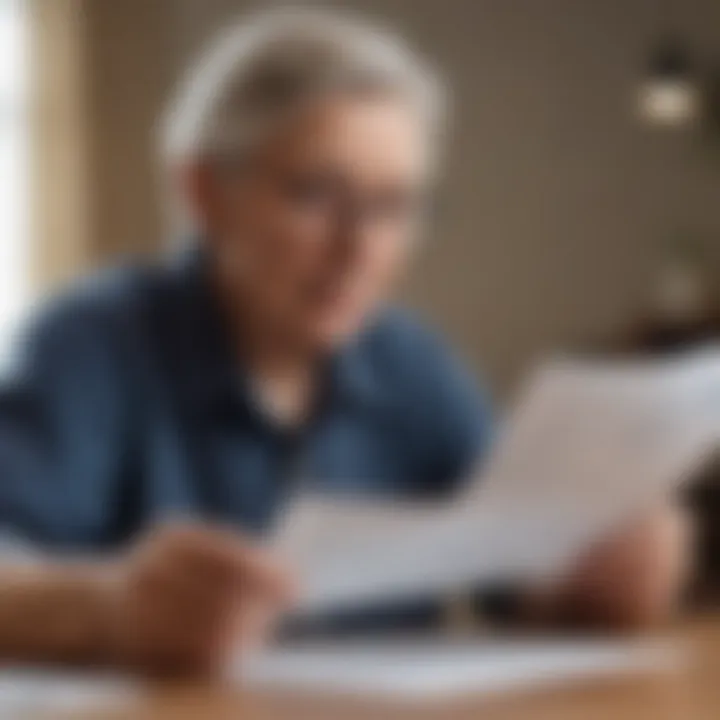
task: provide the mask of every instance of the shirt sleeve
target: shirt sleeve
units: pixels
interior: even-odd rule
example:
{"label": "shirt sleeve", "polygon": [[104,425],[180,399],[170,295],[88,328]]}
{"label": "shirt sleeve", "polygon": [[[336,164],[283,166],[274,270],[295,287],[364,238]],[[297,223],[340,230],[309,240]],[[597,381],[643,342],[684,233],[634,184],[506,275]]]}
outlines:
{"label": "shirt sleeve", "polygon": [[99,544],[107,532],[117,481],[124,421],[123,393],[119,383],[118,360],[114,350],[111,323],[86,301],[61,304],[44,313],[18,341],[0,382],[0,536],[42,547],[63,548],[86,547]]}
{"label": "shirt sleeve", "polygon": [[479,470],[492,444],[494,423],[491,402],[478,373],[471,371],[459,358],[444,338],[410,315],[395,311],[386,321],[379,345],[388,359],[382,364],[388,394],[399,399],[403,414],[394,425],[395,436],[404,441],[403,445],[412,461],[413,483],[420,483],[430,495],[443,496],[458,489]]}

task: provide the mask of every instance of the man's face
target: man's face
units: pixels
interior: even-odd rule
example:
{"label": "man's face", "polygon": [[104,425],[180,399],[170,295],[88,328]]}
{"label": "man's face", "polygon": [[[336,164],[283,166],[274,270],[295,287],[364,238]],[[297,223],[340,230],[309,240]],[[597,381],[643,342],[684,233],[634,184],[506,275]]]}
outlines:
{"label": "man's face", "polygon": [[427,172],[427,140],[417,116],[401,102],[391,99],[334,97],[315,104],[269,142],[242,168],[211,166],[198,173],[197,209],[213,248],[254,322],[285,334],[286,339],[317,348],[332,347],[359,329],[378,303],[384,299],[404,265],[422,214]]}

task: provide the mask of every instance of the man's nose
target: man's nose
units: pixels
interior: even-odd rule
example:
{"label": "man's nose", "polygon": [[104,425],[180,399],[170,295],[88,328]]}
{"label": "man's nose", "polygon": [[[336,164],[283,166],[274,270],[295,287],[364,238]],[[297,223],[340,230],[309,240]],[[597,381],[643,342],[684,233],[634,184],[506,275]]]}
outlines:
{"label": "man's nose", "polygon": [[371,223],[371,214],[368,208],[361,203],[347,204],[338,213],[336,220],[334,236],[334,246],[339,255],[348,261],[356,260],[360,258],[366,246]]}

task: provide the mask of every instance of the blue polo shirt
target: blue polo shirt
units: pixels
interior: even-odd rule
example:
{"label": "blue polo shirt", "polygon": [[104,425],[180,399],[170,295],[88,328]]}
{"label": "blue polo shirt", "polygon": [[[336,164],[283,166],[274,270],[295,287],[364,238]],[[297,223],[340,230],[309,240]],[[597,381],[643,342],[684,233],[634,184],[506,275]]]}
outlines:
{"label": "blue polo shirt", "polygon": [[23,336],[0,390],[0,529],[52,548],[99,549],[118,546],[148,525],[172,517],[200,517],[260,533],[269,530],[279,509],[295,495],[307,491],[379,497],[440,497],[451,492],[485,450],[490,431],[488,408],[470,377],[426,328],[396,310],[384,310],[328,364],[326,400],[314,421],[301,432],[291,434],[274,425],[254,403],[236,353],[231,352],[222,315],[215,302],[202,253],[194,250],[159,266],[117,270],[93,279],[51,305]]}

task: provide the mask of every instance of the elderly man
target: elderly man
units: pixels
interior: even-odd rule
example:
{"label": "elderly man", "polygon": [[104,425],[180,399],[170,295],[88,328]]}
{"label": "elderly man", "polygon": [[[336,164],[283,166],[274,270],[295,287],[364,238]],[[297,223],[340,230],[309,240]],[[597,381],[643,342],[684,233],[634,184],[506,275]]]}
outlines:
{"label": "elderly man", "polygon": [[[216,668],[230,644],[262,641],[273,621],[293,599],[289,572],[262,547],[261,536],[285,498],[300,487],[365,496],[437,498],[451,494],[486,451],[491,428],[487,402],[449,352],[420,325],[382,304],[402,271],[420,232],[434,173],[443,99],[432,73],[399,40],[345,19],[307,13],[265,15],[226,34],[192,73],[169,117],[164,152],[174,187],[193,232],[191,246],[161,266],[113,271],[58,301],[31,327],[0,397],[0,528],[33,548],[32,559],[6,559],[0,571],[0,656],[9,660],[112,663],[146,671],[208,672]],[[646,515],[586,555],[572,574],[546,589],[528,589],[514,604],[541,620],[579,621],[611,627],[642,626],[668,613],[681,583],[684,551],[682,526],[673,508],[648,508]]]}

